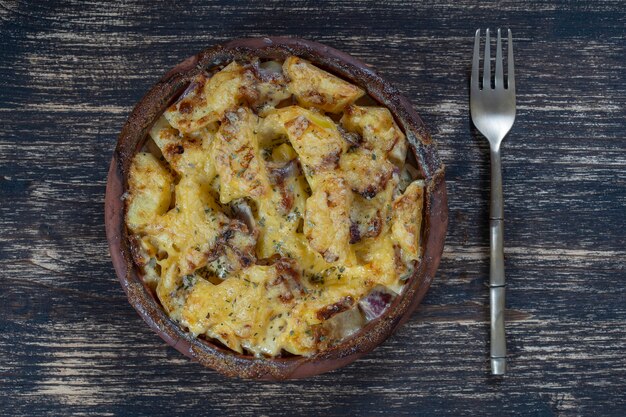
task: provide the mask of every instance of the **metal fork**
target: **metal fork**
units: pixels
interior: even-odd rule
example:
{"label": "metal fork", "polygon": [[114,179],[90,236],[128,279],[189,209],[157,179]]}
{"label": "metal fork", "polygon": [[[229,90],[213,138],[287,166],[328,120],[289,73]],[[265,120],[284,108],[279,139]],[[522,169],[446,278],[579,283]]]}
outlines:
{"label": "metal fork", "polygon": [[508,29],[508,70],[507,85],[505,89],[500,28],[497,33],[494,88],[492,89],[490,45],[490,31],[486,30],[482,89],[479,82],[480,29],[476,31],[475,38],[471,78],[470,108],[472,120],[477,129],[487,138],[490,144],[491,178],[490,217],[490,282],[491,338],[491,370],[493,375],[504,375],[506,370],[506,345],[504,323],[505,289],[505,280],[503,250],[503,201],[500,146],[505,136],[510,130],[514,122],[516,113],[514,69],[512,41],[512,33]]}

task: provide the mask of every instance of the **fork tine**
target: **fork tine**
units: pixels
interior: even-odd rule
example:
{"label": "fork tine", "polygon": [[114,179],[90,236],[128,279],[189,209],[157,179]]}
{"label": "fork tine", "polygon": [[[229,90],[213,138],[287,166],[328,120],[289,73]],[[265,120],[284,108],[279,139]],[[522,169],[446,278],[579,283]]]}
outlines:
{"label": "fork tine", "polygon": [[486,28],[486,34],[484,52],[485,50],[483,63],[484,67],[483,76],[483,90],[491,88],[491,77],[490,54],[490,30]]}
{"label": "fork tine", "polygon": [[510,29],[508,29],[508,60],[507,64],[508,70],[508,75],[507,88],[515,92],[514,64],[513,49],[512,34]]}
{"label": "fork tine", "polygon": [[496,62],[495,65],[495,87],[496,89],[504,87],[503,80],[503,64],[502,60],[501,37],[501,31],[499,28],[497,31]]}
{"label": "fork tine", "polygon": [[473,58],[472,62],[471,85],[472,89],[477,89],[479,86],[479,70],[480,48],[480,29],[478,29],[475,34],[475,38]]}

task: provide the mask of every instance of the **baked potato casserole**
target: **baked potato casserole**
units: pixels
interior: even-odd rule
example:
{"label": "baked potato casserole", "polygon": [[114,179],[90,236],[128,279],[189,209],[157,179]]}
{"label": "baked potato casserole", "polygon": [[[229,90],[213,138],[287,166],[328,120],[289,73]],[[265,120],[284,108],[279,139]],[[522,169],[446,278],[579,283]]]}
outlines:
{"label": "baked potato casserole", "polygon": [[424,185],[407,159],[408,142],[389,111],[366,96],[365,90],[292,55],[283,61],[236,61],[199,75],[154,124],[145,147],[134,156],[128,177],[125,218],[135,262],[169,316],[193,335],[217,341],[234,351],[259,356],[312,355],[340,342],[380,316],[397,296],[421,259],[420,238]]}

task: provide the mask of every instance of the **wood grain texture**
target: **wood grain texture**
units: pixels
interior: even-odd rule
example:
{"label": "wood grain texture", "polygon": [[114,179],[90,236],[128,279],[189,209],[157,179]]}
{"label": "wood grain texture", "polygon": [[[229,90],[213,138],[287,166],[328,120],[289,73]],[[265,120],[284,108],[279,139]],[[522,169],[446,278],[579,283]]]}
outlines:
{"label": "wood grain texture", "polygon": [[[375,1],[156,2],[141,0],[110,4],[91,1],[23,2],[0,0],[0,390],[0,415],[372,415],[625,415],[626,411],[626,10],[622,1],[567,2],[509,1],[485,4],[467,0],[418,3],[407,0]],[[103,224],[103,202],[106,174],[116,137],[132,106],[167,69],[207,46],[230,38],[269,35],[298,36],[326,43],[366,61],[407,95],[430,127],[447,165],[450,223],[447,245],[437,279],[420,308],[399,332],[372,353],[348,367],[313,379],[278,384],[229,380],[186,359],[154,335],[128,304],[110,265]],[[503,380],[490,377],[488,365],[488,146],[471,126],[468,109],[468,83],[473,32],[477,27],[511,27],[515,38],[518,120],[503,147],[508,326],[509,374]]]}

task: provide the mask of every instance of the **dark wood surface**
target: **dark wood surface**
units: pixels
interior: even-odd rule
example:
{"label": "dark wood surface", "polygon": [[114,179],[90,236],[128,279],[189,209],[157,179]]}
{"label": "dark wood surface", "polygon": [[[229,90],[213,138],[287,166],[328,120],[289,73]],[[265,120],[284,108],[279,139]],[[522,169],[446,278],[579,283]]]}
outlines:
{"label": "dark wood surface", "polygon": [[[55,2],[0,2],[0,415],[325,415],[626,415],[626,6],[623,1],[559,2],[509,1],[495,4],[461,0],[420,4],[408,0],[364,2],[155,2],[146,0],[116,4],[87,1]],[[268,35],[298,36],[326,43],[366,61],[407,95],[428,124],[446,161],[451,225],[439,274],[420,308],[397,334],[364,358],[343,369],[307,380],[275,383],[229,380],[188,360],[153,334],[128,304],[110,263],[103,224],[103,199],[108,166],[117,135],[133,105],[168,68],[209,45],[231,38]],[[518,119],[503,148],[506,238],[509,373],[503,380],[489,376],[488,365],[488,146],[471,126],[468,109],[468,81],[473,32],[477,27],[511,27],[515,37]]]}

